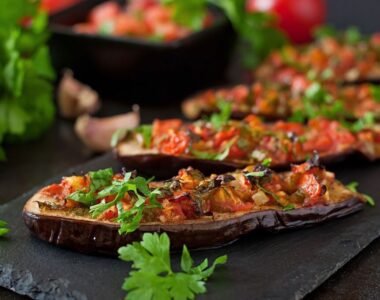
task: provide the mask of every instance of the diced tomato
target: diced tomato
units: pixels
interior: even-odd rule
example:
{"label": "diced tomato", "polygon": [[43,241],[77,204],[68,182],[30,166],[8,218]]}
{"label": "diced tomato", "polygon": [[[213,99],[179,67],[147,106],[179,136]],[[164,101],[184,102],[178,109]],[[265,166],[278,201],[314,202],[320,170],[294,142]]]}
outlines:
{"label": "diced tomato", "polygon": [[106,220],[110,220],[114,219],[118,216],[118,212],[116,207],[114,207],[116,206],[112,207],[107,210],[103,213],[102,218]]}
{"label": "diced tomato", "polygon": [[306,194],[309,199],[309,203],[307,203],[311,205],[315,204],[319,197],[323,195],[323,189],[321,184],[317,180],[315,175],[306,173],[300,177],[298,184],[299,188]]}
{"label": "diced tomato", "polygon": [[181,127],[182,123],[183,122],[179,119],[171,119],[163,120],[156,119],[153,123],[153,127],[152,132],[153,138],[158,138],[165,134],[169,132],[169,130],[177,130]]}
{"label": "diced tomato", "polygon": [[168,8],[161,6],[157,5],[152,7],[144,13],[144,19],[148,27],[152,30],[154,30],[157,25],[158,24],[162,24],[170,22],[172,13],[171,12]]}
{"label": "diced tomato", "polygon": [[79,207],[80,205],[80,203],[76,201],[68,199],[66,199],[65,202],[65,207],[68,208],[72,208]]}
{"label": "diced tomato", "polygon": [[324,134],[321,134],[312,139],[307,140],[303,145],[303,150],[307,152],[310,152],[315,150],[319,152],[321,152],[328,151],[332,149],[334,143],[332,139],[328,135]]}
{"label": "diced tomato", "polygon": [[171,155],[179,155],[184,153],[187,149],[189,145],[190,141],[190,137],[185,133],[181,131],[176,132],[174,131],[170,131],[164,139],[160,142],[158,147],[160,152]]}
{"label": "diced tomato", "polygon": [[291,85],[291,88],[293,95],[297,95],[301,93],[306,90],[310,83],[306,76],[302,75],[298,75],[296,76],[295,76]]}
{"label": "diced tomato", "polygon": [[93,9],[91,11],[89,17],[89,21],[94,24],[98,26],[99,26],[106,21],[107,21],[115,19],[120,12],[120,7],[116,2],[108,1],[97,6]]}
{"label": "diced tomato", "polygon": [[114,33],[117,35],[130,35],[143,36],[147,34],[148,32],[148,28],[142,23],[134,17],[131,16],[127,14],[120,14],[116,19]]}
{"label": "diced tomato", "polygon": [[228,141],[234,137],[238,136],[239,134],[239,129],[235,128],[230,128],[230,129],[218,132],[215,136],[214,139],[214,145],[215,149],[219,149],[219,148],[223,142]]}
{"label": "diced tomato", "polygon": [[180,205],[182,212],[185,216],[187,219],[191,219],[195,217],[196,216],[194,204],[192,200],[187,196],[182,196],[180,197],[175,199],[174,201]]}
{"label": "diced tomato", "polygon": [[238,147],[239,146],[235,144],[233,145],[232,145],[229,151],[228,158],[233,159],[242,159],[246,157],[247,155],[247,153]]}
{"label": "diced tomato", "polygon": [[129,1],[128,6],[128,10],[135,11],[143,11],[148,9],[158,4],[156,0],[132,0],[134,1]]}
{"label": "diced tomato", "polygon": [[380,47],[380,32],[376,32],[378,33],[374,33],[371,37],[370,41],[371,45],[377,48],[378,47]]}
{"label": "diced tomato", "polygon": [[63,189],[63,187],[59,184],[52,184],[42,189],[41,192],[47,196],[52,197],[56,197],[62,195]]}
{"label": "diced tomato", "polygon": [[249,95],[249,90],[247,86],[243,85],[238,85],[231,90],[231,98],[234,99],[235,102],[240,103],[245,103]]}

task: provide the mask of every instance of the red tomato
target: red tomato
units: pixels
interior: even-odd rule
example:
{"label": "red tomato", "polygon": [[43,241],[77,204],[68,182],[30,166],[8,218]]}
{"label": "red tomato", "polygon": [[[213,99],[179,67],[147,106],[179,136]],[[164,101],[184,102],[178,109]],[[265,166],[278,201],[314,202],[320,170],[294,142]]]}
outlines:
{"label": "red tomato", "polygon": [[40,5],[42,9],[47,11],[50,12],[55,12],[65,8],[71,5],[80,1],[81,0],[42,0]]}
{"label": "red tomato", "polygon": [[165,138],[160,142],[159,147],[160,152],[171,155],[179,155],[184,153],[188,147],[188,146],[190,142],[190,137],[185,133],[180,131],[178,132],[170,131],[166,138]]}
{"label": "red tomato", "polygon": [[215,136],[214,139],[214,146],[217,150],[219,148],[224,141],[227,141],[234,137],[239,135],[239,130],[235,128],[230,128],[230,129],[223,131],[218,132]]}
{"label": "red tomato", "polygon": [[120,12],[120,6],[115,2],[106,2],[104,3],[99,5],[92,9],[89,16],[89,21],[94,24],[98,26],[102,24],[103,22],[115,19],[118,15]]}
{"label": "red tomato", "polygon": [[247,11],[259,11],[270,12],[274,14],[278,17],[278,24],[280,28],[284,30],[292,41],[298,43],[305,43],[311,41],[313,30],[320,25],[324,23],[326,15],[326,5],[325,0],[247,0]]}
{"label": "red tomato", "polygon": [[316,175],[304,173],[300,178],[298,184],[300,189],[308,196],[309,200],[309,204],[315,204],[318,199],[323,193],[322,185],[318,182],[315,176]]}
{"label": "red tomato", "polygon": [[334,143],[330,136],[329,136],[325,134],[322,134],[317,137],[311,140],[306,141],[303,145],[303,147],[304,151],[308,152],[316,150],[316,151],[323,152],[328,151],[332,149]]}
{"label": "red tomato", "polygon": [[153,125],[152,134],[154,138],[158,138],[164,134],[168,133],[168,132],[170,129],[175,130],[179,129],[181,127],[182,123],[183,122],[179,119],[172,119],[162,120],[156,119],[155,121],[154,119]]}
{"label": "red tomato", "polygon": [[239,148],[235,143],[234,145],[232,145],[229,151],[229,153],[228,158],[233,159],[242,159],[246,157],[247,156],[246,152],[245,152]]}

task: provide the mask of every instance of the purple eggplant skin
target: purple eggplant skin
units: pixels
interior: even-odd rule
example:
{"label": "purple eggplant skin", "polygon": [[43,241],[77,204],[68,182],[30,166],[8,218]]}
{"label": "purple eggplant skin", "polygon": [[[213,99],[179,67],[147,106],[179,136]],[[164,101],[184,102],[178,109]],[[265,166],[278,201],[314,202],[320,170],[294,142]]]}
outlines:
{"label": "purple eggplant skin", "polygon": [[[199,170],[206,175],[210,175],[211,173],[218,174],[229,172],[246,167],[253,163],[249,163],[241,161],[222,161],[183,156],[173,156],[164,154],[150,153],[127,155],[116,149],[115,154],[117,159],[129,170],[136,170],[146,175],[155,176],[155,178],[169,178],[178,174],[178,170],[191,166],[192,167]],[[341,161],[357,152],[353,149],[345,149],[338,153],[320,156],[320,160],[323,165]],[[286,164],[271,164],[271,168],[275,170],[284,170],[289,169],[290,164],[302,163],[304,161],[293,161]]]}
{"label": "purple eggplant skin", "polygon": [[154,223],[141,225],[135,232],[123,235],[118,234],[119,227],[117,223],[104,222],[88,219],[78,219],[74,217],[60,216],[54,216],[34,211],[26,204],[23,213],[24,222],[29,229],[37,238],[58,246],[87,254],[106,255],[115,256],[119,247],[140,240],[145,232],[166,232],[171,240],[172,250],[180,249],[184,244],[193,249],[214,248],[228,244],[243,236],[255,231],[262,231],[277,232],[289,229],[301,228],[313,225],[352,214],[362,209],[364,204],[357,196],[351,196],[350,198],[334,204],[326,205],[318,205],[286,211],[280,210],[269,210],[244,213],[237,213],[214,218],[210,217],[173,224]]}

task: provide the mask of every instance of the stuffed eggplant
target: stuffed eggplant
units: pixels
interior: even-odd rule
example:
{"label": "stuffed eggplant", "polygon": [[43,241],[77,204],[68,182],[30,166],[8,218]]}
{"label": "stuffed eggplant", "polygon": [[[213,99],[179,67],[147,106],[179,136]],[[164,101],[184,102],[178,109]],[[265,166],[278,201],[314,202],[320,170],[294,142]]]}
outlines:
{"label": "stuffed eggplant", "polygon": [[255,114],[268,120],[293,119],[302,121],[306,119],[320,115],[328,116],[330,118],[351,120],[363,118],[368,113],[372,114],[375,119],[380,119],[380,87],[369,84],[363,84],[355,86],[343,86],[331,83],[323,83],[309,80],[306,75],[299,75],[294,80],[290,87],[274,83],[267,83],[257,82],[251,85],[237,85],[229,88],[211,89],[207,90],[185,100],[182,104],[182,110],[185,116],[190,119],[197,119],[205,115],[210,115],[215,112],[219,111],[220,102],[227,102],[231,104],[231,116],[236,119],[241,119],[250,114]]}
{"label": "stuffed eggplant", "polygon": [[151,126],[145,125],[127,133],[117,145],[115,151],[121,162],[129,169],[136,169],[145,173],[167,178],[174,175],[181,168],[192,166],[206,173],[231,171],[237,168],[242,168],[248,165],[260,163],[265,159],[271,159],[273,168],[287,167],[291,164],[304,161],[311,156],[314,150],[318,151],[323,162],[342,159],[347,155],[356,152],[362,153],[370,159],[375,159],[379,157],[380,129],[373,129],[363,130],[358,134],[351,131],[338,122],[320,118],[312,119],[305,125],[300,123],[279,121],[274,123],[263,123],[257,116],[250,115],[241,121],[229,120],[224,119],[224,112],[218,115],[213,115],[210,121],[201,120],[191,123],[186,123],[178,119],[162,120],[155,120]]}
{"label": "stuffed eggplant", "polygon": [[275,173],[263,165],[250,166],[244,169],[221,175],[213,174],[207,177],[199,171],[190,167],[180,170],[176,176],[169,180],[158,182],[146,180],[132,172],[115,175],[111,169],[100,170],[81,176],[64,177],[61,182],[44,187],[31,198],[24,207],[23,216],[26,225],[35,236],[56,245],[87,253],[108,254],[115,254],[119,247],[140,239],[144,232],[166,232],[171,238],[172,248],[180,248],[184,244],[192,248],[217,247],[233,241],[244,235],[256,230],[275,231],[302,227],[345,216],[361,209],[366,201],[365,196],[351,190],[336,180],[334,174],[319,166],[317,156],[305,163],[293,166],[290,172]]}
{"label": "stuffed eggplant", "polygon": [[319,38],[313,43],[301,47],[288,45],[279,50],[272,52],[269,56],[254,72],[255,79],[260,81],[275,82],[289,85],[293,84],[295,78],[299,75],[303,75],[307,74],[311,77],[323,81],[339,83],[378,82],[380,78],[380,33],[376,33],[368,38],[363,38],[359,36],[357,32],[352,35],[352,31],[340,37],[326,36]]}

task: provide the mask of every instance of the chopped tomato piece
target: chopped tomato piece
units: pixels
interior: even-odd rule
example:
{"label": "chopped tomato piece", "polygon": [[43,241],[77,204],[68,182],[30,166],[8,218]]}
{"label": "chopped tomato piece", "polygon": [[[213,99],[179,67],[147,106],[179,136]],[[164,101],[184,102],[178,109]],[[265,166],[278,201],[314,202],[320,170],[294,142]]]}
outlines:
{"label": "chopped tomato piece", "polygon": [[312,205],[316,203],[319,197],[323,195],[323,190],[322,186],[318,181],[315,175],[306,173],[300,177],[298,185],[301,190],[306,194],[309,199],[309,203],[308,204]]}
{"label": "chopped tomato piece", "polygon": [[158,147],[159,147],[160,152],[171,155],[179,155],[184,153],[187,149],[189,145],[190,141],[190,137],[185,133],[181,131],[178,132],[170,131],[164,139],[160,142]]}
{"label": "chopped tomato piece", "polygon": [[106,2],[101,4],[97,6],[93,9],[92,10],[89,16],[89,21],[94,24],[98,26],[107,21],[113,20],[116,18],[120,11],[120,6],[115,2],[108,1]]}
{"label": "chopped tomato piece", "polygon": [[214,146],[216,149],[220,149],[219,148],[223,142],[228,141],[234,137],[239,135],[239,129],[235,128],[230,128],[230,129],[218,132],[215,136],[214,141]]}
{"label": "chopped tomato piece", "polygon": [[168,130],[176,130],[180,128],[182,124],[182,121],[179,119],[174,119],[160,120],[156,119],[155,121],[154,119],[152,133],[153,137],[157,137],[167,133],[170,131]]}

